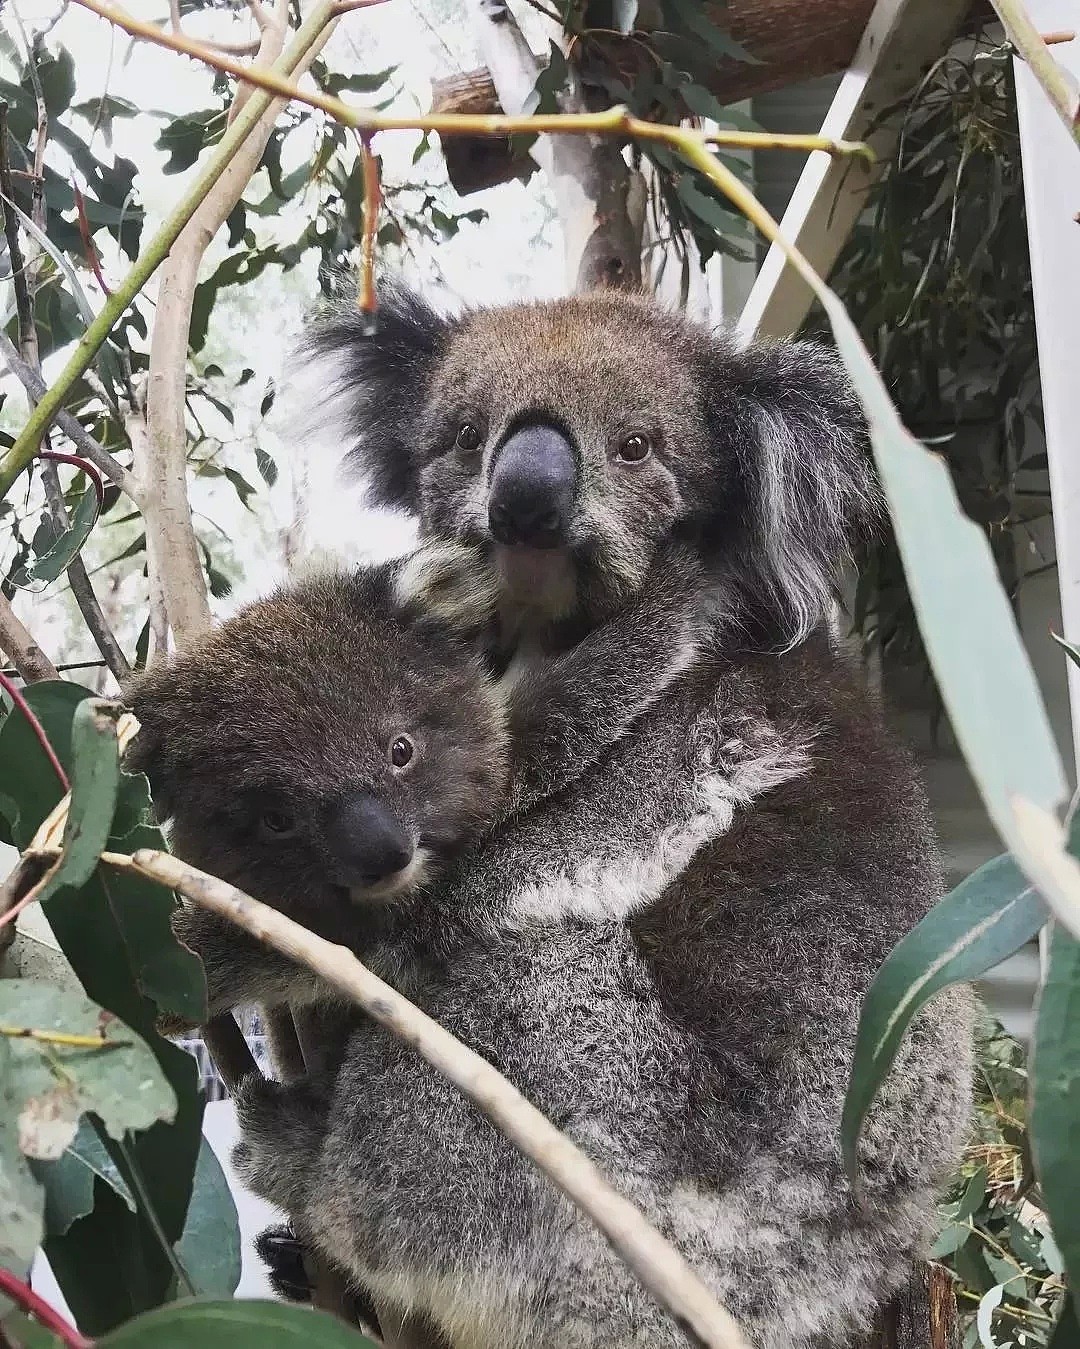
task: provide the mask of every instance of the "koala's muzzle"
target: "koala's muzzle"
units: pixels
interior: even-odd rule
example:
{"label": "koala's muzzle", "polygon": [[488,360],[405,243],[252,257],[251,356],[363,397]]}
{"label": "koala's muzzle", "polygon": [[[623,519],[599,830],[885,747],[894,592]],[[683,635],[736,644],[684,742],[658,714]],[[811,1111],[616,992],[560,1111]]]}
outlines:
{"label": "koala's muzzle", "polygon": [[324,823],[325,843],[339,883],[350,887],[374,884],[401,871],[413,858],[413,842],[392,810],[378,797],[366,792],[343,796],[332,806]]}
{"label": "koala's muzzle", "polygon": [[576,495],[578,470],[576,453],[568,438],[555,427],[545,424],[529,424],[516,429],[502,445],[495,462],[489,489],[489,522],[491,533],[497,543],[536,548],[555,548],[565,543]]}

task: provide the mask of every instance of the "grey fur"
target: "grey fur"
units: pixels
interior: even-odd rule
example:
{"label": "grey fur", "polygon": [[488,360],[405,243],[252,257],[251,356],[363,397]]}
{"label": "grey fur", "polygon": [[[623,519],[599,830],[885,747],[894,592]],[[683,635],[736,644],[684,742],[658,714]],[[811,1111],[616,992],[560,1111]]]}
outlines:
{"label": "grey fur", "polygon": [[[416,510],[427,534],[486,543],[485,501],[492,460],[506,431],[533,417],[564,427],[581,457],[581,489],[568,546],[541,566],[496,549],[504,637],[528,675],[631,603],[660,548],[683,536],[715,571],[715,641],[579,778],[487,835],[424,891],[380,911],[354,944],[365,960],[512,1079],[680,1246],[762,1349],[818,1349],[849,1344],[906,1277],[934,1222],[934,1189],[956,1160],[967,1125],[971,1077],[969,997],[942,996],[918,1021],[870,1117],[862,1146],[863,1194],[853,1195],[839,1165],[838,1129],[860,1002],[882,958],[941,893],[932,825],[916,772],[815,629],[851,527],[878,508],[861,415],[832,358],[819,348],[786,343],[743,352],[637,300],[603,295],[440,319],[416,299],[384,292],[382,335],[366,339],[347,315],[316,334],[315,350],[335,357],[359,457],[382,501]],[[339,1076],[294,1094],[250,1083],[238,1100],[245,1139],[237,1156],[250,1185],[297,1216],[300,1230],[376,1294],[429,1313],[457,1349],[668,1346],[682,1335],[621,1266],[594,1231],[437,1073],[376,1027],[363,1023],[352,1036]],[[639,471],[614,464],[610,447],[629,431],[645,429],[659,447]],[[483,429],[483,448],[469,457],[453,451],[454,426],[465,418]]]}

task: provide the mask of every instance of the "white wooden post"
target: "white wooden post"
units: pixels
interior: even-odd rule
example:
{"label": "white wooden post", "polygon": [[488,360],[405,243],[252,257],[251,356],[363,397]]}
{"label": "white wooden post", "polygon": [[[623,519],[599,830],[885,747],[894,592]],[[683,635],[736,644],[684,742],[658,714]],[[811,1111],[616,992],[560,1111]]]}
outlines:
{"label": "white wooden post", "polygon": [[[849,70],[844,75],[823,126],[821,134],[839,139],[868,140],[882,161],[890,154],[896,135],[896,126],[887,126],[867,135],[875,119],[909,90],[923,69],[944,53],[968,7],[968,0],[878,0]],[[810,156],[780,225],[784,235],[800,249],[820,274],[827,276],[864,205],[873,172],[862,162],[835,160],[820,151]],[[746,341],[756,334],[784,337],[796,332],[811,305],[811,292],[787,265],[779,248],[770,248],[739,321],[738,331]]]}
{"label": "white wooden post", "polygon": [[[1043,406],[1064,634],[1070,641],[1080,641],[1080,219],[1080,149],[1055,112],[1025,62],[1017,59],[1014,64]],[[1027,9],[1040,32],[1075,31],[1080,25],[1080,11],[1073,0],[1028,0]],[[1080,757],[1080,673],[1070,662],[1068,673],[1074,752]],[[1080,78],[1080,39],[1052,47],[1055,58]]]}

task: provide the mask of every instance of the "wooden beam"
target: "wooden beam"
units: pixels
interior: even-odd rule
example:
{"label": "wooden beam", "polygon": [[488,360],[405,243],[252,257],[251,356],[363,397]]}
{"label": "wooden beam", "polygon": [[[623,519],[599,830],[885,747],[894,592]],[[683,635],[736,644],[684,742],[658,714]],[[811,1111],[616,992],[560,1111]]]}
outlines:
{"label": "wooden beam", "polygon": [[[895,145],[897,131],[894,124],[871,130],[877,116],[904,96],[933,61],[942,55],[958,30],[969,7],[968,0],[877,0],[851,65],[844,76],[822,127],[822,135],[870,142],[883,164]],[[819,273],[827,276],[863,208],[867,191],[878,169],[836,160],[819,151],[809,158],[780,224],[786,237],[797,245]],[[770,248],[738,324],[738,332],[747,340],[754,335],[788,336],[797,331],[811,306],[811,292],[786,264],[779,248]]]}
{"label": "wooden beam", "polygon": [[[1076,452],[1076,429],[1080,414],[1077,374],[1080,363],[1080,151],[1027,66],[1017,58],[1014,65],[1043,408],[1064,634],[1072,642],[1080,642],[1080,457]],[[1078,13],[1074,0],[1027,0],[1027,10],[1041,32],[1078,29]],[[1080,672],[1069,661],[1068,672],[1074,750],[1080,760]],[[1055,59],[1080,79],[1080,39],[1051,48]]]}

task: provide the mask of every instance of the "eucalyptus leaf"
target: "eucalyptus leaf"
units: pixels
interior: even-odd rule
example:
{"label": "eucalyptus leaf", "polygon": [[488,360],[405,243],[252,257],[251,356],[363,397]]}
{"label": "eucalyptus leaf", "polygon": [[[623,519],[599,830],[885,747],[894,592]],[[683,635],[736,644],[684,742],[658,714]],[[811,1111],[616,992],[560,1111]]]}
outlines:
{"label": "eucalyptus leaf", "polygon": [[45,589],[67,568],[83,547],[98,518],[100,502],[94,484],[88,484],[87,490],[82,495],[71,518],[70,526],[43,552],[16,570],[11,577],[12,584],[22,589],[37,591]]}
{"label": "eucalyptus leaf", "polygon": [[373,1342],[341,1321],[322,1312],[280,1303],[245,1300],[222,1302],[201,1301],[164,1308],[139,1317],[100,1340],[98,1349],[173,1349],[188,1349],[197,1344],[200,1349],[237,1349],[237,1344],[257,1345],[259,1349],[361,1349],[377,1349]]}
{"label": "eucalyptus leaf", "polygon": [[237,1287],[241,1274],[241,1243],[236,1208],[227,1179],[209,1143],[204,1136],[200,1148],[184,1232],[175,1248],[199,1295],[230,1297]]}
{"label": "eucalyptus leaf", "polygon": [[[1080,1288],[1080,1058],[1080,943],[1057,922],[1050,931],[1048,967],[1038,1000],[1034,1042],[1030,1128],[1033,1153],[1045,1205],[1053,1231],[1053,1239],[1063,1259],[1073,1299]],[[1050,1264],[1052,1252],[1043,1255]]]}
{"label": "eucalyptus leaf", "polygon": [[[145,1129],[157,1121],[174,1118],[177,1099],[147,1044],[129,1027],[77,991],[39,981],[12,979],[0,981],[0,1036],[10,1041],[9,1095],[16,1107],[16,1119],[8,1118],[8,1127],[17,1127],[20,1148],[27,1156],[46,1161],[60,1157],[75,1137],[79,1116],[92,1110],[112,1137],[118,1138],[128,1131]],[[89,1046],[65,1044],[34,1037],[33,1032],[42,1037],[73,1035],[92,1041]]]}
{"label": "eucalyptus leaf", "polygon": [[80,1121],[75,1137],[59,1159],[33,1163],[32,1167],[45,1192],[45,1229],[49,1236],[62,1235],[68,1231],[74,1223],[91,1212],[94,1205],[95,1177],[109,1185],[125,1203],[132,1214],[137,1210],[130,1190],[95,1130],[84,1116]]}
{"label": "eucalyptus leaf", "polygon": [[1046,907],[1011,857],[1001,856],[987,863],[941,900],[889,954],[869,989],[860,1016],[851,1075],[842,1118],[841,1135],[845,1164],[850,1177],[857,1178],[857,1142],[864,1120],[896,1056],[911,1020],[930,999],[951,983],[977,978],[1028,942],[1046,922]]}
{"label": "eucalyptus leaf", "polygon": [[75,709],[72,724],[73,773],[70,805],[63,840],[63,854],[56,869],[41,894],[41,902],[63,885],[80,886],[91,877],[108,842],[117,800],[120,776],[116,723],[122,709],[117,704],[94,698],[86,698]]}
{"label": "eucalyptus leaf", "polygon": [[18,1130],[14,1126],[21,1099],[21,1082],[16,1078],[12,1048],[6,1037],[0,1037],[0,1265],[21,1274],[27,1270],[41,1238],[43,1227],[44,1195],[19,1144]]}

